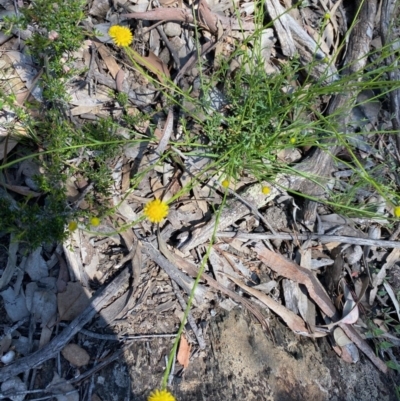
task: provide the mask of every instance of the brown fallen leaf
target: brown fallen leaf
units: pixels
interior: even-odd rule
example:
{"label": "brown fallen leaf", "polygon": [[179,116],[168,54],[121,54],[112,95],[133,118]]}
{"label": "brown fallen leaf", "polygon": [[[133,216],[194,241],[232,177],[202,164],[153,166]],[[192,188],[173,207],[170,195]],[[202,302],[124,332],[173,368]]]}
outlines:
{"label": "brown fallen leaf", "polygon": [[0,160],[2,160],[6,154],[8,154],[18,143],[18,141],[14,139],[9,139],[6,139],[1,142],[0,143]]}
{"label": "brown fallen leaf", "polygon": [[150,51],[147,57],[142,56],[135,51],[131,51],[132,56],[137,63],[146,68],[157,76],[158,80],[162,83],[166,83],[166,79],[170,79],[170,73],[166,65],[160,58]]}
{"label": "brown fallen leaf", "polygon": [[57,401],[79,401],[79,394],[78,390],[74,391],[75,389],[72,384],[68,383],[66,379],[62,378],[56,373],[54,373],[54,377],[47,387],[45,391],[48,393],[53,394]]}
{"label": "brown fallen leaf", "polygon": [[[280,255],[268,250],[260,241],[254,248],[258,255],[258,258],[270,268],[280,275],[302,284],[306,286],[310,296],[324,313],[331,318],[338,319],[338,313],[332,302],[326,293],[322,285],[311,271],[305,269],[295,263]],[[378,369],[387,374],[388,369],[385,363],[379,358],[375,354],[371,348],[361,337],[354,327],[341,322],[337,325],[344,331],[351,341],[353,341],[361,351],[365,353]]]}
{"label": "brown fallen leaf", "polygon": [[89,304],[90,295],[79,282],[68,282],[66,291],[57,295],[58,309],[60,317],[60,320],[65,320],[67,321],[72,320],[78,316]]}
{"label": "brown fallen leaf", "polygon": [[186,339],[183,333],[181,336],[178,353],[177,356],[177,361],[185,368],[187,368],[189,364],[190,353],[191,351],[191,346]]}
{"label": "brown fallen leaf", "polygon": [[123,92],[123,84],[125,76],[125,73],[121,68],[116,75],[115,79],[116,83],[116,90],[119,92]]}
{"label": "brown fallen leaf", "polygon": [[63,258],[62,259],[61,255],[56,252],[56,256],[59,262],[59,273],[56,284],[57,289],[58,293],[60,293],[65,292],[67,288],[67,284],[69,281],[69,274],[67,265]]}
{"label": "brown fallen leaf", "polygon": [[42,195],[43,194],[30,190],[28,187],[16,185],[6,184],[8,183],[2,183],[3,186],[8,189],[14,192],[24,196],[34,197],[38,197]]}
{"label": "brown fallen leaf", "polygon": [[294,333],[309,337],[317,338],[326,336],[328,333],[317,332],[313,333],[309,333],[305,323],[300,317],[282,305],[273,300],[272,298],[265,294],[253,288],[249,287],[244,284],[239,280],[229,275],[227,275],[232,281],[250,294],[258,299],[274,312],[281,317],[288,326]]}
{"label": "brown fallen leaf", "polygon": [[97,49],[108,69],[112,77],[115,79],[117,75],[120,70],[120,68],[115,59],[111,54],[104,44],[98,41],[95,40],[93,41]]}

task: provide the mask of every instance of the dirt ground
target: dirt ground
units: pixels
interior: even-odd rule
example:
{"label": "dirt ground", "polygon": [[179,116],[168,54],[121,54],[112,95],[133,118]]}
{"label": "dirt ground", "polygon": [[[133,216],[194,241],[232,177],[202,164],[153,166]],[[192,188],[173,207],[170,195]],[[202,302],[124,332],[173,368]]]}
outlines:
{"label": "dirt ground", "polygon": [[[194,358],[187,370],[175,377],[172,388],[178,400],[197,401],[237,400],[256,401],[294,401],[298,400],[333,401],[347,400],[352,401],[387,401],[396,400],[393,379],[378,372],[371,362],[363,357],[358,364],[348,364],[336,357],[326,339],[316,341],[296,336],[277,321],[272,328],[275,343],[246,312],[237,308],[230,312],[220,311],[211,321],[208,328],[207,350]],[[170,340],[156,340],[150,343],[134,343],[124,355],[125,361],[112,364],[98,374],[96,381],[96,393],[111,401],[127,400],[130,386],[131,400],[145,401],[149,390],[157,386],[161,378],[160,363],[170,347]]]}

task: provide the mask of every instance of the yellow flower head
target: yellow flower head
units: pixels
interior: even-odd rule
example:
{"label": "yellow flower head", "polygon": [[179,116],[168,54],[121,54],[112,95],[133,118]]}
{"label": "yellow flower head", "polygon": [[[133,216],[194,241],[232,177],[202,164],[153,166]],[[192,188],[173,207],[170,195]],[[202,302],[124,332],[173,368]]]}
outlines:
{"label": "yellow flower head", "polygon": [[395,217],[399,218],[400,216],[400,206],[395,206],[393,212]]}
{"label": "yellow flower head", "polygon": [[129,28],[123,26],[115,25],[111,27],[110,28],[108,32],[109,36],[112,38],[113,42],[116,46],[123,47],[129,46],[132,42],[133,40],[133,36]]}
{"label": "yellow flower head", "polygon": [[161,390],[156,390],[151,393],[148,398],[148,401],[176,401],[175,397],[167,390],[165,389]]}
{"label": "yellow flower head", "polygon": [[79,224],[75,221],[70,221],[68,225],[69,232],[70,230],[71,232],[77,229],[78,225]]}
{"label": "yellow flower head", "polygon": [[93,217],[90,219],[90,223],[91,225],[96,227],[100,225],[100,219],[97,217]]}
{"label": "yellow flower head", "polygon": [[268,195],[271,191],[270,187],[266,186],[263,186],[262,188],[262,192],[264,195]]}
{"label": "yellow flower head", "polygon": [[296,138],[295,137],[291,137],[289,141],[290,141],[291,144],[295,144],[296,142]]}
{"label": "yellow flower head", "polygon": [[222,187],[227,188],[228,188],[230,183],[229,184],[229,180],[226,179],[221,182]]}
{"label": "yellow flower head", "polygon": [[159,199],[153,199],[155,200],[151,201],[145,205],[144,209],[144,213],[147,218],[153,223],[158,223],[160,222],[168,215],[169,207],[167,204]]}

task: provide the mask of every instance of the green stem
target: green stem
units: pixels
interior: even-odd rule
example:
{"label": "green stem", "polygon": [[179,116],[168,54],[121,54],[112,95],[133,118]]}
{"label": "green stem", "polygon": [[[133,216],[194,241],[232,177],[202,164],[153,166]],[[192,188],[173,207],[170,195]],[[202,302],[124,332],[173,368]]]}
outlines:
{"label": "green stem", "polygon": [[215,238],[217,231],[219,219],[224,205],[226,200],[227,190],[225,192],[222,204],[217,213],[216,220],[212,237],[205,256],[202,262],[197,275],[191,291],[189,297],[185,311],[172,348],[169,355],[167,364],[165,372],[162,379],[161,388],[164,389],[167,387],[168,378],[171,371],[172,365],[182,333],[186,323],[187,317],[189,313],[194,297],[195,291],[203,273],[211,251]]}

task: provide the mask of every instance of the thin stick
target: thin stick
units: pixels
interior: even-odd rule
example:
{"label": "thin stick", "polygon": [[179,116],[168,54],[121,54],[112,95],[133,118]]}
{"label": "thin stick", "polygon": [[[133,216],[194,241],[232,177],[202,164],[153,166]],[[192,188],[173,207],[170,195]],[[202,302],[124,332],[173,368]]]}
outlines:
{"label": "thin stick", "polygon": [[223,238],[232,238],[252,240],[271,240],[275,239],[290,240],[318,240],[324,243],[337,242],[365,246],[370,246],[386,248],[400,248],[400,241],[381,240],[364,238],[350,237],[335,235],[324,235],[312,233],[308,234],[303,234],[295,233],[291,234],[285,233],[268,234],[231,232],[218,232],[216,237]]}
{"label": "thin stick", "polygon": [[[187,318],[187,320],[191,327],[195,335],[198,342],[199,346],[201,349],[205,349],[206,345],[201,331],[197,326],[194,320],[193,316],[189,310],[189,312]],[[172,285],[178,300],[181,306],[183,311],[185,311],[187,307],[187,305],[183,297],[180,292],[179,286],[172,280],[171,281]]]}

